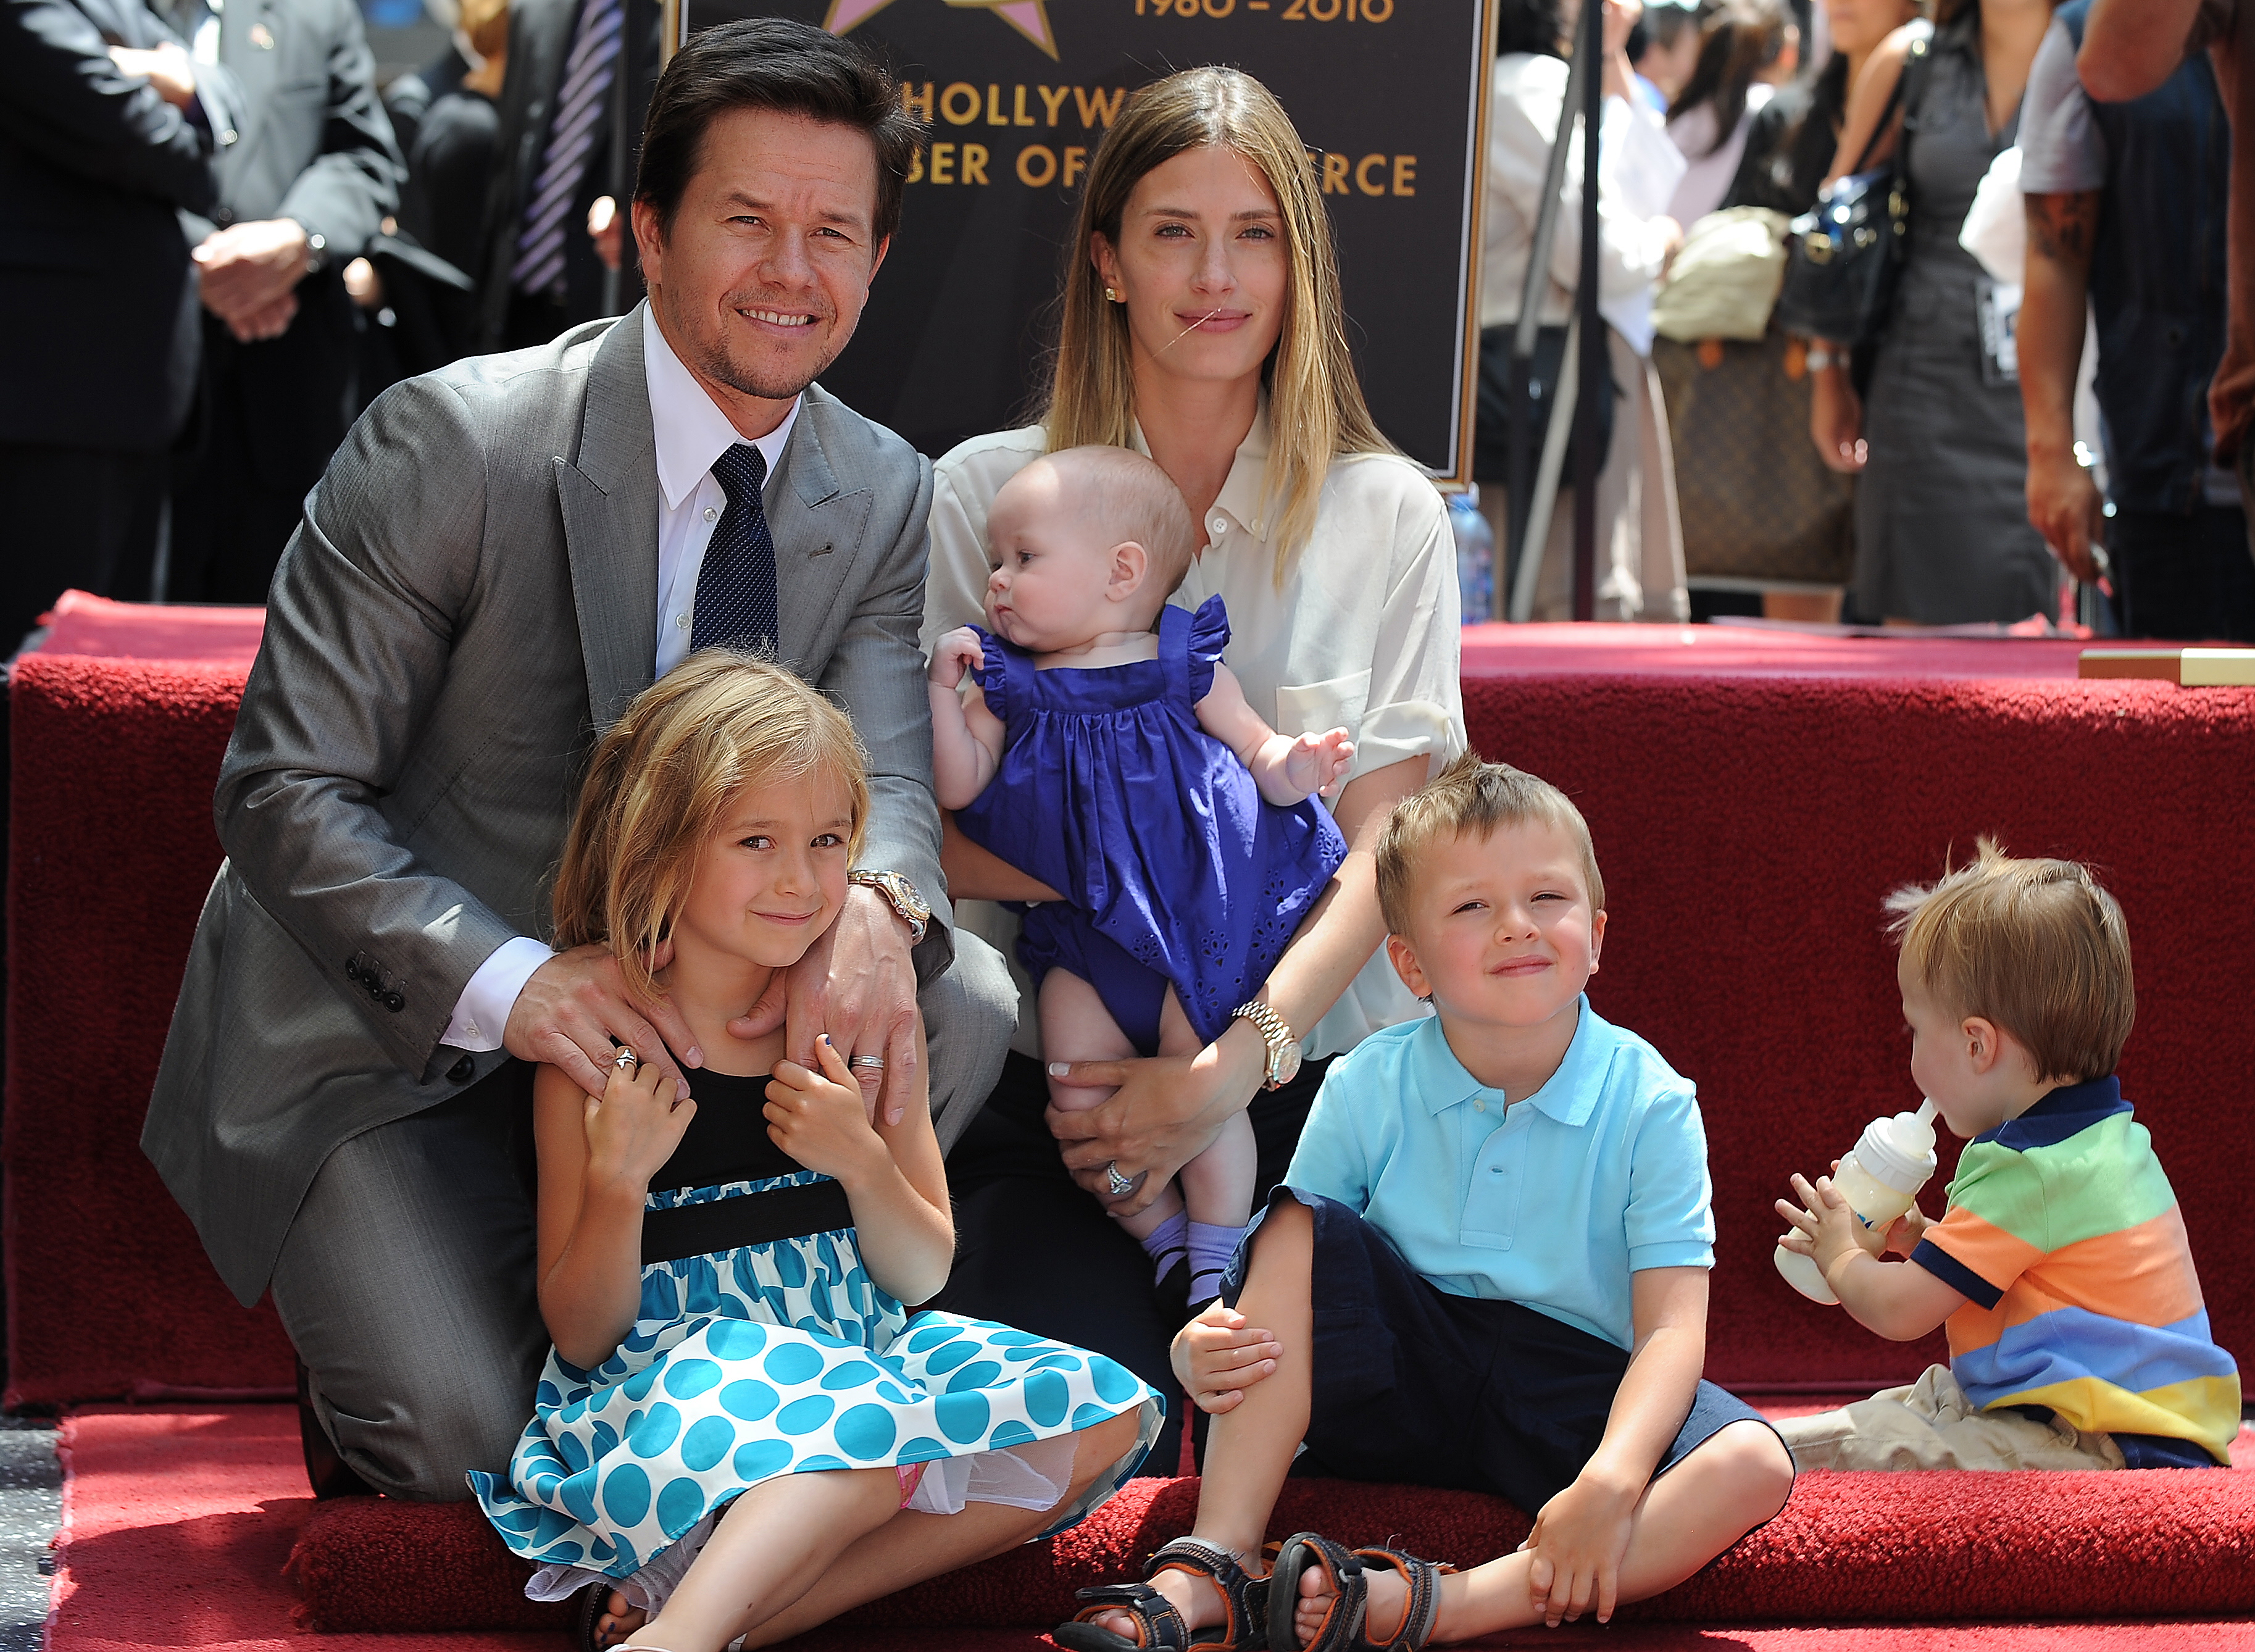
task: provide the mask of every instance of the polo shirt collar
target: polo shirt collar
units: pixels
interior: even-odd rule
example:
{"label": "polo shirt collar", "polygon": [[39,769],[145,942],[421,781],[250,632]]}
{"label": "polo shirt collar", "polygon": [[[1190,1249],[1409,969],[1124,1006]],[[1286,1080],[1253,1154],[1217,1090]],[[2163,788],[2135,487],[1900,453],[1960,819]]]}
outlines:
{"label": "polo shirt collar", "polygon": [[[704,387],[678,359],[645,304],[643,313],[644,358],[658,478],[667,510],[679,510],[727,448],[745,440]],[[776,475],[804,399],[797,397],[775,430],[751,443],[762,453],[769,478]]]}
{"label": "polo shirt collar", "polygon": [[2117,1113],[2130,1113],[2132,1107],[2121,1094],[2118,1076],[2111,1075],[2052,1090],[2021,1114],[1974,1138],[1975,1142],[1992,1142],[2020,1150],[2055,1144]]}
{"label": "polo shirt collar", "polygon": [[[1575,1128],[1585,1125],[1593,1111],[1612,1052],[1611,1028],[1595,1015],[1584,994],[1577,1001],[1577,1028],[1558,1069],[1527,1101],[1554,1120]],[[1504,1092],[1481,1084],[1462,1064],[1446,1040],[1437,1014],[1419,1028],[1411,1078],[1417,1093],[1432,1116],[1467,1101],[1491,1098],[1499,1114],[1505,1109]]]}
{"label": "polo shirt collar", "polygon": [[[1254,537],[1267,544],[1275,524],[1269,518],[1265,500],[1272,434],[1268,392],[1264,388],[1260,393],[1255,418],[1233,457],[1233,464],[1212,509],[1224,513]],[[1149,458],[1150,452],[1138,420],[1131,423],[1130,445],[1135,451]],[[1207,543],[1217,543],[1221,535],[1205,524]]]}

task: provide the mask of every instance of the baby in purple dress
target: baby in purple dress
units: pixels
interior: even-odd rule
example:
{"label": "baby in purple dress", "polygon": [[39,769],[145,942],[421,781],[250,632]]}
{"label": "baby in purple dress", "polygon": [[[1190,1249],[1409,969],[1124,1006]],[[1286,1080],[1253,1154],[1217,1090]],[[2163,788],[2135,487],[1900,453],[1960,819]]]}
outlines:
{"label": "baby in purple dress", "polygon": [[[965,626],[938,639],[930,664],[937,797],[966,836],[1058,894],[1026,908],[1019,956],[1036,981],[1045,1058],[1052,1063],[1194,1052],[1225,1031],[1238,1007],[1256,997],[1296,929],[1347,853],[1341,834],[1316,795],[1338,784],[1354,756],[1347,731],[1280,735],[1254,711],[1220,657],[1229,629],[1219,596],[1192,614],[1167,604],[1200,550],[1196,526],[1176,486],[1155,463],[1125,448],[1090,446],[1048,455],[1030,464],[997,492],[988,517],[987,629]],[[1193,1306],[1211,1298],[1251,1212],[1256,1159],[1251,1124],[1241,1109],[1155,1202],[1121,1224],[1144,1245],[1160,1279],[1187,1255]],[[1112,1093],[1050,1079],[1052,1103],[1064,1110],[1099,1106]]]}

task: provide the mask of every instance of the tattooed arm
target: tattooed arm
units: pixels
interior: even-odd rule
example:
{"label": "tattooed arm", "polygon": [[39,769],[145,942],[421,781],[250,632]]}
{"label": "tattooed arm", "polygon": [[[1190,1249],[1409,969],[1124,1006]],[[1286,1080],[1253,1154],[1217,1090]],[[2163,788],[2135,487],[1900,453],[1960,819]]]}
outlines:
{"label": "tattooed arm", "polygon": [[2098,576],[2090,546],[2103,538],[2103,497],[2074,453],[2073,399],[2084,339],[2089,274],[2101,199],[2100,191],[2026,194],[2027,236],[2024,299],[2017,326],[2020,376],[2026,421],[2027,456],[2027,492],[2029,520],[2077,580],[2093,583]]}

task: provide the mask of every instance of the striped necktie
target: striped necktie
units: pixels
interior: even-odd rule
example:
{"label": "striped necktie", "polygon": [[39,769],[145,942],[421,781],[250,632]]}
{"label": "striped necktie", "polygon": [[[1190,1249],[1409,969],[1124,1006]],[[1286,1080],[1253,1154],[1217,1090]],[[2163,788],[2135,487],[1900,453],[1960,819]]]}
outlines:
{"label": "striped necktie", "polygon": [[776,555],[761,494],[767,466],[757,447],[740,441],[726,451],[710,467],[729,501],[714,527],[701,565],[695,593],[691,650],[718,644],[745,648],[773,657],[778,624]]}
{"label": "striped necktie", "polygon": [[559,286],[563,279],[568,221],[594,145],[620,53],[623,18],[622,0],[582,0],[572,46],[554,108],[543,162],[524,214],[510,280],[515,290],[536,294]]}

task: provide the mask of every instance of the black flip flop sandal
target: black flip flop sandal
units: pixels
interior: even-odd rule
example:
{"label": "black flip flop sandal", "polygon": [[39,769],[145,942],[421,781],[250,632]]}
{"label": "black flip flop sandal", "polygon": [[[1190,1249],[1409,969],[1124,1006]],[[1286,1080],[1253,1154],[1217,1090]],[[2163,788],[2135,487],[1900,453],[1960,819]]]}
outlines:
{"label": "black flip flop sandal", "polygon": [[[1052,1639],[1071,1652],[1268,1652],[1267,1619],[1269,1578],[1250,1577],[1230,1552],[1191,1536],[1169,1542],[1149,1557],[1142,1582],[1098,1586],[1077,1591],[1077,1599],[1090,1604],[1052,1633]],[[1193,1640],[1194,1632],[1174,1606],[1151,1585],[1150,1579],[1172,1569],[1209,1580],[1223,1595],[1227,1612],[1217,1638]],[[1094,1616],[1113,1612],[1126,1613],[1135,1622],[1137,1635],[1134,1641],[1093,1623]]]}
{"label": "black flip flop sandal", "polygon": [[572,1634],[577,1652],[618,1652],[617,1648],[603,1648],[599,1640],[601,1620],[608,1613],[608,1599],[616,1586],[611,1579],[603,1578],[586,1586],[573,1598]]}
{"label": "black flip flop sandal", "polygon": [[[1292,1615],[1284,1616],[1271,1641],[1275,1652],[1421,1652],[1430,1640],[1437,1618],[1440,1577],[1456,1569],[1381,1546],[1350,1550],[1317,1533],[1303,1532],[1289,1538],[1280,1546],[1270,1578],[1270,1600],[1287,1603],[1288,1614],[1297,1610],[1299,1580],[1310,1567],[1321,1567],[1334,1587],[1333,1599],[1312,1640],[1300,1643]],[[1401,1620],[1388,1639],[1376,1641],[1367,1634],[1367,1565],[1379,1564],[1398,1572],[1408,1586],[1408,1599]]]}

